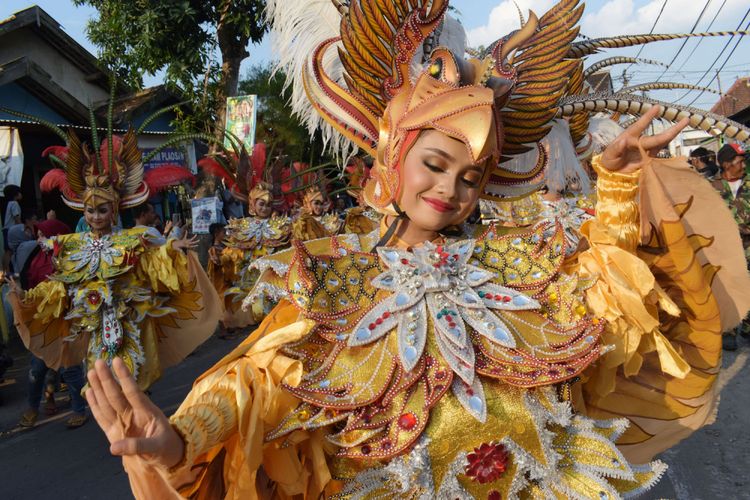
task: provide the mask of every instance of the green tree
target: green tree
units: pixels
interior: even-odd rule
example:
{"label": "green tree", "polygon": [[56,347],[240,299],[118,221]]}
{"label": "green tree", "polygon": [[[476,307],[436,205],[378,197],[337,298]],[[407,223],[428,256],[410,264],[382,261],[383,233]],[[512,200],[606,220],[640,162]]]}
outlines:
{"label": "green tree", "polygon": [[[223,134],[226,97],[237,95],[240,63],[250,55],[247,49],[249,42],[259,42],[268,29],[262,14],[265,2],[261,0],[73,0],[76,5],[88,4],[98,10],[99,17],[88,22],[87,31],[89,39],[100,48],[100,59],[132,88],[143,88],[142,75],[165,71],[167,85],[185,95],[193,106],[193,115],[184,117],[182,125],[190,129],[203,129],[219,138]],[[218,47],[219,61],[216,57]]]}

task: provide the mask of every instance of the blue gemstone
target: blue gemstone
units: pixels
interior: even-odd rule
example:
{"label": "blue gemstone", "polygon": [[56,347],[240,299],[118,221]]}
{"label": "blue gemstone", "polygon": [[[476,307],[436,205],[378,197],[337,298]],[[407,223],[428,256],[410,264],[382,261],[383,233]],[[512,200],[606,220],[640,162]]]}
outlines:
{"label": "blue gemstone", "polygon": [[371,333],[369,329],[365,328],[361,328],[357,330],[355,338],[359,341],[367,340],[371,337]]}
{"label": "blue gemstone", "polygon": [[393,283],[393,277],[391,276],[386,276],[380,280],[384,285],[389,286]]}
{"label": "blue gemstone", "polygon": [[472,410],[477,413],[479,413],[483,410],[484,404],[481,398],[475,395],[469,398],[469,405]]}
{"label": "blue gemstone", "polygon": [[531,302],[530,301],[526,296],[522,295],[517,295],[513,297],[512,301],[514,305],[519,306],[523,306],[527,305]]}
{"label": "blue gemstone", "polygon": [[384,257],[388,260],[391,261],[395,261],[398,257],[398,253],[392,250],[388,250],[383,252]]}
{"label": "blue gemstone", "polygon": [[410,298],[406,295],[402,293],[401,293],[396,296],[395,302],[397,306],[402,306],[408,303],[409,299]]}
{"label": "blue gemstone", "polygon": [[346,339],[348,335],[339,333],[335,337],[337,340],[342,341]]}
{"label": "blue gemstone", "polygon": [[510,339],[509,333],[504,329],[502,328],[496,328],[493,332],[493,337],[497,340],[503,342],[508,342]]}
{"label": "blue gemstone", "polygon": [[469,279],[473,281],[476,281],[481,279],[485,277],[486,275],[484,272],[480,271],[472,271],[469,275]]}
{"label": "blue gemstone", "polygon": [[459,246],[458,251],[459,254],[465,254],[469,249],[470,245],[467,243],[466,243]]}
{"label": "blue gemstone", "polygon": [[324,380],[319,383],[319,387],[324,388],[326,388],[330,386],[331,381],[327,379],[325,380]]}
{"label": "blue gemstone", "polygon": [[418,353],[415,347],[411,346],[409,346],[403,351],[404,357],[407,361],[412,362],[417,359]]}
{"label": "blue gemstone", "polygon": [[515,246],[521,245],[522,241],[521,238],[516,238],[512,240],[512,244]]}
{"label": "blue gemstone", "polygon": [[471,294],[467,292],[464,295],[464,301],[468,303],[473,304],[477,303],[477,301],[475,297]]}

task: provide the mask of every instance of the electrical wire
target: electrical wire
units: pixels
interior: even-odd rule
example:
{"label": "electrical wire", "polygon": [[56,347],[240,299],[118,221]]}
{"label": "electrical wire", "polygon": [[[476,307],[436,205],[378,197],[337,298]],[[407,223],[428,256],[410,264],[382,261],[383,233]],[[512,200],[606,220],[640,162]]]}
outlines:
{"label": "electrical wire", "polygon": [[[705,38],[700,38],[696,44],[680,66],[676,71],[678,74],[685,65],[692,57]],[[728,0],[723,0],[723,1],[713,18],[709,24],[705,29],[705,31],[710,32],[711,28],[726,4]]]}
{"label": "electrical wire", "polygon": [[[729,61],[742,40],[744,35],[740,35],[735,45],[728,55],[724,62],[705,87],[708,87],[716,80],[723,69],[725,64]],[[689,106],[696,102],[704,92],[702,89],[699,94],[690,102]],[[746,31],[750,26],[750,21],[745,28]]]}
{"label": "electrical wire", "polygon": [[[668,0],[664,0],[664,1],[654,23],[650,29],[649,34],[653,34],[654,31],[663,13],[668,2]],[[642,52],[645,47],[645,44],[642,44],[639,49],[635,57],[636,59],[640,56]],[[623,73],[630,69],[633,64],[631,64],[627,67],[626,67]]]}
{"label": "electrical wire", "polygon": [[[675,61],[686,45],[689,39],[690,38],[685,38],[682,43],[679,49],[673,58],[670,62],[665,69],[663,74],[659,76],[656,80],[657,83],[672,65]],[[699,23],[700,22],[712,1],[713,0],[707,0],[698,18],[694,24],[690,31],[691,34],[694,33]]]}
{"label": "electrical wire", "polygon": [[[698,86],[712,70],[714,66],[719,60],[729,46],[733,39],[735,35],[732,35],[714,60],[695,85]],[[735,29],[735,31],[740,30],[743,24],[750,13],[750,9],[749,7],[744,16]],[[693,91],[686,91],[682,96],[675,100],[675,103],[683,99]]]}

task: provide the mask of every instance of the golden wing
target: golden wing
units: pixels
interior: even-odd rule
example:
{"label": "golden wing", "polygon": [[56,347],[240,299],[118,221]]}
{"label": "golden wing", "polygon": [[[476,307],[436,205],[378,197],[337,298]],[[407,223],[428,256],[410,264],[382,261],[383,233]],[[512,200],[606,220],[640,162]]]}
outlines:
{"label": "golden wing", "polygon": [[[560,99],[564,96],[568,86],[576,81],[573,77],[580,68],[580,60],[566,58],[572,43],[579,31],[577,24],[583,13],[584,5],[579,5],[579,0],[563,0],[536,22],[536,16],[531,14],[528,24],[538,23],[534,34],[519,47],[516,53],[508,61],[509,67],[516,75],[516,84],[512,94],[501,113],[505,136],[505,141],[502,152],[504,157],[523,153],[533,149],[532,145],[545,137],[557,112]],[[494,50],[502,51],[503,41],[499,41]],[[507,76],[500,72],[496,70],[496,76]],[[500,52],[500,60],[504,59],[502,52]]]}
{"label": "golden wing", "polygon": [[[342,135],[370,153],[374,154],[379,136],[378,122],[389,100],[409,85],[409,70],[413,56],[442,20],[448,5],[448,0],[352,0],[347,7],[334,1],[341,15],[340,38],[328,39],[316,48],[309,63],[305,68],[302,79],[307,96],[315,109]],[[340,40],[338,55],[343,68],[343,79],[346,84],[346,90],[325,72],[323,60],[327,50]]]}
{"label": "golden wing", "polygon": [[86,187],[84,176],[84,172],[86,167],[86,163],[84,155],[83,146],[80,140],[71,128],[68,132],[67,142],[68,144],[68,152],[65,169],[67,182],[72,190],[80,197]]}
{"label": "golden wing", "polygon": [[[142,154],[138,147],[136,133],[130,128],[123,139],[120,162],[118,164],[118,173],[119,177],[122,181],[123,191],[123,195],[130,195],[135,193],[139,188],[143,179],[144,173],[144,168],[142,158]],[[124,166],[124,172],[120,172],[120,163]]]}

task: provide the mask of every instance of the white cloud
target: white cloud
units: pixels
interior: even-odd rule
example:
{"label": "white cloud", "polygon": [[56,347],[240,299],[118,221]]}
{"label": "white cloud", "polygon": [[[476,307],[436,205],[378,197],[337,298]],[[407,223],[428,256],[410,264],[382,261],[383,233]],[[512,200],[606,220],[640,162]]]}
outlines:
{"label": "white cloud", "polygon": [[[492,9],[485,25],[467,29],[467,34],[469,45],[473,47],[477,47],[481,45],[486,46],[515,30],[520,28],[520,21],[517,8],[513,1],[509,0],[504,0]],[[523,13],[524,18],[528,19],[528,12],[530,9],[540,16],[556,3],[556,0],[517,0],[516,2]]]}
{"label": "white cloud", "polygon": [[[610,0],[593,7],[588,4],[581,22],[581,33],[592,38],[625,34],[648,33],[657,17],[664,0],[635,1],[631,0]],[[518,12],[513,0],[500,0],[491,11],[485,24],[473,27],[467,25],[467,33],[470,46],[487,45],[501,37],[520,27]],[[665,10],[654,32],[686,32],[691,29],[705,3],[697,0],[669,0]],[[748,7],[747,0],[727,0],[711,30],[719,30],[734,29]],[[530,8],[540,17],[555,4],[558,0],[516,0],[526,18]],[[713,0],[697,29],[705,30],[721,4],[721,0]]]}

